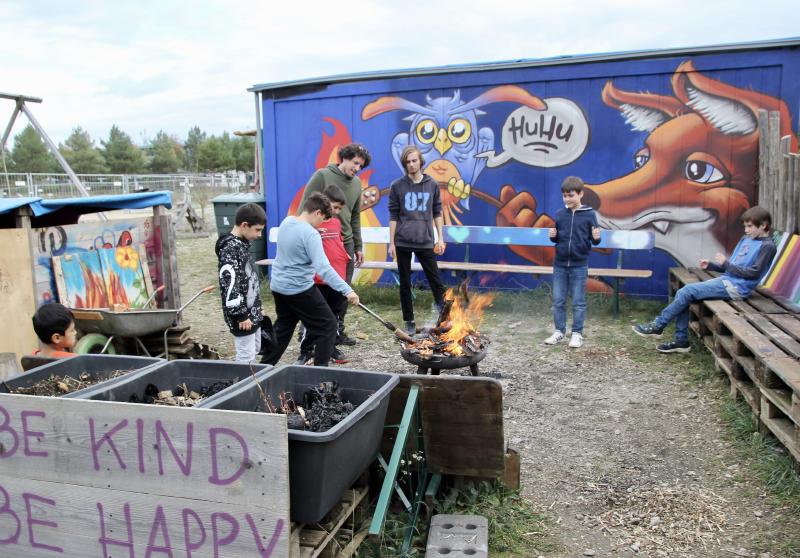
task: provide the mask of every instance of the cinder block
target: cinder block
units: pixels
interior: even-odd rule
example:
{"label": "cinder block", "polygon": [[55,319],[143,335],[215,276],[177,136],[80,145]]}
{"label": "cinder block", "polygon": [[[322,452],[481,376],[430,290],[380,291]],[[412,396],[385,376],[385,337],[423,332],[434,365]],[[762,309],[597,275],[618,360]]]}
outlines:
{"label": "cinder block", "polygon": [[427,543],[425,558],[488,558],[488,522],[485,517],[476,515],[446,515],[440,514],[432,517]]}

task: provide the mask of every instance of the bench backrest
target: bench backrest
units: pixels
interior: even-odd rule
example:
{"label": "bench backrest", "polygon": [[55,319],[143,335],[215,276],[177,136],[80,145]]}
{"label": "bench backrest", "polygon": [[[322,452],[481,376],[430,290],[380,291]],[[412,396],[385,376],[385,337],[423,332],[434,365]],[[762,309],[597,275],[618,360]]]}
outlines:
{"label": "bench backrest", "polygon": [[[531,246],[553,246],[547,228],[494,227],[488,226],[444,226],[443,231],[445,243],[467,244],[508,245]],[[654,233],[648,231],[602,230],[601,235],[601,241],[597,248],[622,249],[638,249],[645,250],[654,248]],[[389,227],[362,227],[361,231],[363,244],[389,244]],[[275,243],[277,238],[277,226],[269,229],[269,242]]]}

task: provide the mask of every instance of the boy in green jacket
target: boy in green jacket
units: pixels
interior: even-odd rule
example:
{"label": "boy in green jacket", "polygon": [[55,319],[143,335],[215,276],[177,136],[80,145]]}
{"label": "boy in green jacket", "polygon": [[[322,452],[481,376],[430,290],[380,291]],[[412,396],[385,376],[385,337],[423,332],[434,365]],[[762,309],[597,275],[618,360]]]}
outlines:
{"label": "boy in green jacket", "polygon": [[[360,179],[355,175],[370,165],[371,159],[369,151],[362,144],[352,143],[340,148],[338,152],[340,163],[331,163],[327,167],[319,169],[313,174],[305,188],[300,205],[301,209],[310,195],[315,192],[323,192],[326,186],[333,184],[339,187],[345,194],[346,202],[337,217],[341,221],[344,246],[350,257],[346,272],[346,282],[351,284],[355,266],[360,266],[363,260],[360,217],[361,197],[362,188]],[[337,316],[337,345],[356,345],[356,340],[345,335],[344,326],[345,312]]]}

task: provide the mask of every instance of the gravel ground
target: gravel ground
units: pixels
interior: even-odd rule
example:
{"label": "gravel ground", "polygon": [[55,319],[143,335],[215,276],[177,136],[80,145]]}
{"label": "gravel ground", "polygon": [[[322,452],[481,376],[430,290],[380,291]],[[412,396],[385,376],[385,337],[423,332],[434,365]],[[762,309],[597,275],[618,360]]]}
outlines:
{"label": "gravel ground", "polygon": [[[540,342],[551,332],[545,292],[530,294],[542,304],[527,304],[523,295],[517,294],[520,304],[499,304],[488,310],[482,330],[494,340],[480,371],[498,378],[504,388],[504,423],[507,443],[522,455],[522,493],[553,519],[551,536],[561,547],[552,557],[601,556],[763,557],[800,556],[800,549],[790,546],[800,532],[800,516],[774,504],[752,472],[752,464],[742,461],[718,415],[725,398],[716,378],[701,386],[688,380],[692,370],[714,366],[706,351],[697,347],[691,355],[659,355],[652,350],[654,343],[632,334],[630,324],[646,315],[624,303],[622,319],[612,321],[603,302],[589,307],[584,348],[572,350],[564,344],[549,348]],[[416,369],[401,359],[389,333],[357,308],[348,314],[348,333],[362,338],[357,347],[346,347],[352,368],[408,373]],[[181,285],[183,300],[204,286],[216,283],[215,237],[178,240]],[[189,307],[183,316],[197,338],[217,348],[224,358],[232,356],[232,340],[221,317],[219,292],[208,294]],[[395,323],[400,323],[399,308],[375,306]],[[281,362],[292,362],[298,354],[295,340]],[[264,296],[265,312],[274,317],[271,296]]]}

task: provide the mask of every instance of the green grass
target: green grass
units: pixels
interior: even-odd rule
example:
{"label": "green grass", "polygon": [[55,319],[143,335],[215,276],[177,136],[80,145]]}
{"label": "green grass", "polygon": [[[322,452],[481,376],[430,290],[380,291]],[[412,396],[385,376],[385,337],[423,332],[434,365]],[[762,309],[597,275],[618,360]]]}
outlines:
{"label": "green grass", "polygon": [[800,513],[800,478],[795,471],[794,461],[774,439],[759,434],[757,423],[750,409],[744,402],[729,399],[724,403],[721,413],[723,419],[729,427],[729,432],[740,454],[753,464],[752,469],[756,477],[765,484],[774,500],[776,505],[789,507],[794,513]]}
{"label": "green grass", "polygon": [[[534,556],[555,551],[559,547],[547,535],[552,522],[550,517],[536,511],[531,503],[514,491],[509,490],[498,483],[481,482],[478,486],[467,486],[459,490],[452,489],[443,501],[435,502],[429,515],[444,514],[481,515],[487,518],[489,526],[489,555],[498,558],[514,558]],[[380,549],[382,558],[422,558],[425,554],[425,545],[428,535],[427,530],[419,521],[414,534],[411,549],[403,555],[400,550],[406,530],[407,515],[394,513],[387,517],[384,527],[384,535]],[[367,544],[359,549],[357,556],[364,558],[373,555]]]}

